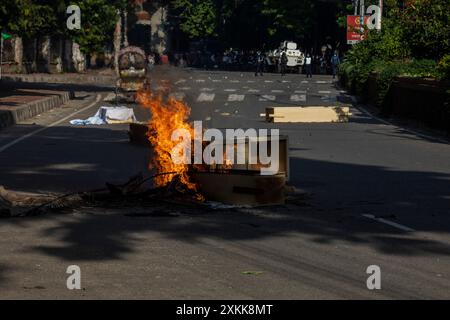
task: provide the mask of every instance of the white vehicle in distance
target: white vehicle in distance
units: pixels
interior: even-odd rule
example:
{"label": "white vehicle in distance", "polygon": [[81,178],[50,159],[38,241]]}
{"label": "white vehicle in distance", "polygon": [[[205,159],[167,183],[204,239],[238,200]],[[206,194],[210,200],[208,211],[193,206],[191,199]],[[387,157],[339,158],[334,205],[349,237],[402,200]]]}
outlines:
{"label": "white vehicle in distance", "polygon": [[290,41],[283,41],[280,45],[280,47],[272,52],[271,53],[272,58],[277,67],[276,71],[281,72],[281,63],[280,65],[282,51],[285,51],[287,58],[287,70],[291,70],[300,74],[305,61],[305,55],[297,47],[297,43]]}

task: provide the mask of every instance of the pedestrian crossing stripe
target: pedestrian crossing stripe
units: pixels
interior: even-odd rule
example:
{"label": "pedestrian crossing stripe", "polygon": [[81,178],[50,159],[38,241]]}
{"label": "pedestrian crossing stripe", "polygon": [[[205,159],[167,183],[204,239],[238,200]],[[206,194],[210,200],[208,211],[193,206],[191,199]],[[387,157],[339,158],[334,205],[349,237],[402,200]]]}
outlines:
{"label": "pedestrian crossing stripe", "polygon": [[175,93],[171,93],[169,96],[177,100],[184,100],[184,99],[186,96],[187,95],[183,92],[173,92]]}
{"label": "pedestrian crossing stripe", "polygon": [[226,89],[223,91],[228,92],[235,92],[238,90],[234,89]]}
{"label": "pedestrian crossing stripe", "polygon": [[306,100],[306,95],[301,95],[295,94],[290,96],[290,100],[296,102],[305,102]]}
{"label": "pedestrian crossing stripe", "polygon": [[210,102],[214,100],[215,96],[215,94],[207,93],[202,93],[198,96],[197,101],[198,102]]}
{"label": "pedestrian crossing stripe", "polygon": [[285,91],[283,90],[271,90],[272,93],[282,93]]}
{"label": "pedestrian crossing stripe", "polygon": [[257,89],[249,89],[248,92],[251,93],[258,93],[261,91]]}
{"label": "pedestrian crossing stripe", "polygon": [[259,99],[259,101],[275,101],[276,99],[277,98],[273,95],[262,95]]}
{"label": "pedestrian crossing stripe", "polygon": [[243,101],[245,97],[245,95],[234,94],[230,94],[228,97],[228,101],[231,102],[236,102]]}

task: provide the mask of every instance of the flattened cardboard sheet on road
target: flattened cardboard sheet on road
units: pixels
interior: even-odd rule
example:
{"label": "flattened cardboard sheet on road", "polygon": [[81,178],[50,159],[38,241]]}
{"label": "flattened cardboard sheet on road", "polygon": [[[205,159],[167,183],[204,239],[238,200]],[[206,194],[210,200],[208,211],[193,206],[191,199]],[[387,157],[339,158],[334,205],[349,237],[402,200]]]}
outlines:
{"label": "flattened cardboard sheet on road", "polygon": [[348,122],[349,116],[351,115],[349,106],[298,106],[293,107],[270,107],[266,108],[266,121],[274,123],[287,123],[291,122],[300,123],[316,123],[339,122]]}

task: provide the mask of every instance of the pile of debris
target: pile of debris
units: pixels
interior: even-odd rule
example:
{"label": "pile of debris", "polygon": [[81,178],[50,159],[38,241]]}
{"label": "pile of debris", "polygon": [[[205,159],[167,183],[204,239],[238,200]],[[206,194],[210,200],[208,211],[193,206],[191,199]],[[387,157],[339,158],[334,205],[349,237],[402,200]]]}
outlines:
{"label": "pile of debris", "polygon": [[142,206],[154,204],[168,203],[177,204],[182,203],[185,205],[202,205],[202,201],[199,201],[198,195],[187,189],[182,185],[176,175],[171,183],[163,187],[154,187],[149,185],[153,179],[160,174],[145,178],[141,173],[130,178],[126,183],[119,184],[106,183],[104,188],[87,191],[82,191],[61,195],[54,194],[34,193],[9,190],[0,185],[0,218],[35,216],[46,213],[57,212],[69,212],[74,209],[87,206],[93,207]]}

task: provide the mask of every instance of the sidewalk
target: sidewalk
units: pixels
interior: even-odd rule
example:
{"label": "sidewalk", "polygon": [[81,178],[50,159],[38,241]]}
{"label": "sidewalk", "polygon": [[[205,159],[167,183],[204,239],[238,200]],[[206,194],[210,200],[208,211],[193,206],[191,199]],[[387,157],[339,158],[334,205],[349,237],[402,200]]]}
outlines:
{"label": "sidewalk", "polygon": [[47,111],[59,107],[68,101],[73,97],[73,92],[67,91],[56,91],[40,89],[27,89],[6,87],[2,86],[0,90],[0,129],[13,125]]}
{"label": "sidewalk", "polygon": [[3,74],[2,78],[6,83],[10,82],[17,83],[44,83],[48,84],[52,83],[63,84],[110,84],[108,85],[114,84],[117,78],[113,70],[107,69],[100,70],[90,70],[84,74],[76,73],[50,74],[43,73],[23,74]]}

